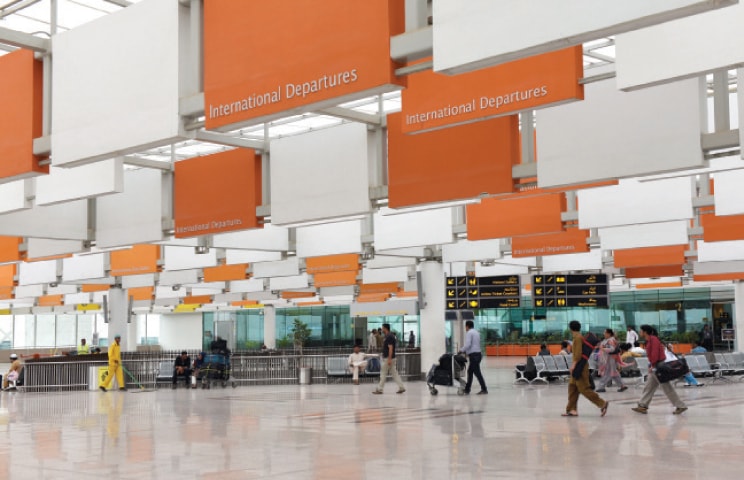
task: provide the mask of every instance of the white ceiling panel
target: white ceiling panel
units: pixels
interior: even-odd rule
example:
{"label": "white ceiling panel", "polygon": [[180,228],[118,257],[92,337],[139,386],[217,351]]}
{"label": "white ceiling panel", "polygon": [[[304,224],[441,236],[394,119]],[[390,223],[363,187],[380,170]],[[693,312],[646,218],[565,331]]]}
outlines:
{"label": "white ceiling panel", "polygon": [[307,274],[304,273],[299,275],[278,277],[269,279],[269,290],[274,291],[289,289],[305,288],[309,286],[309,278]]}
{"label": "white ceiling panel", "polygon": [[734,3],[733,1],[699,0],[667,0],[663,2],[651,2],[644,0],[626,0],[619,2],[608,0],[564,0],[557,2],[550,0],[535,0],[527,2],[518,0],[433,0],[434,70],[452,74],[497,64],[547,51],[553,50],[683,17]]}
{"label": "white ceiling panel", "polygon": [[198,255],[193,247],[187,247],[165,246],[165,270],[180,270],[218,266],[217,257],[217,251],[213,248],[206,253]]}
{"label": "white ceiling panel", "polygon": [[496,240],[471,241],[465,240],[461,240],[456,243],[444,245],[442,247],[442,258],[443,262],[461,262],[492,259],[498,259],[502,257],[500,242],[497,238]]}
{"label": "white ceiling panel", "polygon": [[740,214],[744,213],[744,173],[744,169],[724,172],[718,172],[714,174],[715,190],[714,200],[715,204],[715,213],[719,216]]}
{"label": "white ceiling panel", "polygon": [[735,241],[729,241],[713,242],[697,241],[698,262],[712,262],[733,261],[744,260],[744,240],[739,240]]}
{"label": "white ceiling panel", "polygon": [[405,214],[386,215],[387,208],[382,208],[379,213],[374,214],[374,240],[376,249],[382,250],[453,243],[454,242],[452,208],[435,209]]}
{"label": "white ceiling panel", "polygon": [[588,270],[602,270],[602,251],[598,249],[585,253],[543,256],[541,271],[545,273],[573,271]]}
{"label": "white ceiling panel", "polygon": [[298,257],[291,257],[283,261],[260,263],[253,265],[253,278],[262,278],[286,276],[297,276],[300,272],[300,262]]}
{"label": "white ceiling panel", "polygon": [[265,251],[286,251],[289,247],[289,231],[287,228],[274,226],[270,224],[265,224],[264,228],[214,235],[212,244],[216,247],[232,249],[260,250]]}
{"label": "white ceiling panel", "polygon": [[383,268],[375,269],[363,268],[362,277],[362,282],[365,284],[386,283],[393,282],[403,282],[408,280],[409,272],[413,271],[411,267],[395,267],[391,268]]}
{"label": "white ceiling panel", "polygon": [[106,277],[106,273],[108,261],[108,254],[94,254],[90,255],[75,256],[62,259],[63,272],[62,273],[62,281],[67,282],[91,279],[97,279]]}
{"label": "white ceiling panel", "polygon": [[362,248],[361,240],[362,225],[360,220],[332,223],[296,228],[296,248],[297,256],[303,258],[308,257],[361,252]]}
{"label": "white ceiling panel", "polygon": [[699,137],[704,128],[701,121],[700,82],[696,79],[691,79],[629,93],[617,91],[613,80],[595,82],[585,85],[585,100],[542,110],[537,115],[538,186],[543,187],[554,187],[671,171],[705,166]]}
{"label": "white ceiling panel", "polygon": [[583,229],[659,222],[693,218],[692,193],[692,180],[687,177],[644,182],[632,180],[622,182],[618,185],[594,188],[578,191],[579,219],[579,227]]}
{"label": "white ceiling panel", "polygon": [[21,262],[19,264],[18,285],[29,285],[49,283],[56,283],[57,281],[58,260],[47,260],[49,261],[27,262]]}
{"label": "white ceiling panel", "polygon": [[367,213],[370,209],[369,188],[369,162],[372,134],[362,123],[349,123],[334,127],[271,141],[271,223],[280,225]]}
{"label": "white ceiling panel", "polygon": [[254,250],[246,250],[226,249],[225,264],[230,265],[249,263],[249,264],[263,262],[268,262],[281,261],[283,254],[280,252],[274,252]]}
{"label": "white ceiling panel", "polygon": [[124,187],[124,167],[122,158],[98,161],[94,163],[73,168],[65,168],[51,167],[49,175],[36,177],[36,197],[35,201],[37,205],[46,205],[122,192]]}
{"label": "white ceiling panel", "polygon": [[678,221],[616,227],[600,228],[598,232],[602,250],[609,250],[659,246],[677,245],[689,243],[687,230],[689,221]]}

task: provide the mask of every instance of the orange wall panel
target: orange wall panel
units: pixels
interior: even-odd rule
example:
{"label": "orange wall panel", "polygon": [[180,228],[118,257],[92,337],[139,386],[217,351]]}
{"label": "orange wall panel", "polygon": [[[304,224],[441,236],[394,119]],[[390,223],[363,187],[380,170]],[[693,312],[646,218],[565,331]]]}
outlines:
{"label": "orange wall panel", "polygon": [[318,273],[314,275],[314,286],[317,288],[322,287],[341,286],[356,285],[357,279],[358,271],[343,271],[339,272]]}
{"label": "orange wall panel", "polygon": [[615,250],[613,253],[614,259],[614,266],[618,268],[637,267],[642,267],[656,265],[681,265],[685,263],[685,255],[686,245],[677,245],[673,246],[651,247]]}
{"label": "orange wall panel", "polygon": [[311,257],[306,259],[306,273],[311,274],[351,271],[358,272],[360,267],[358,254],[341,254],[339,255],[332,255],[316,257]]}
{"label": "orange wall panel", "polygon": [[682,276],[684,274],[682,264],[678,265],[672,265],[652,266],[625,268],[625,274],[626,278],[643,278],[666,277]]}
{"label": "orange wall panel", "polygon": [[557,193],[528,196],[519,195],[490,198],[484,198],[480,204],[472,204],[467,206],[467,234],[469,240],[478,240],[550,233],[557,233],[563,231],[563,225],[560,214],[566,209],[565,195]]}
{"label": "orange wall panel", "polygon": [[531,236],[515,237],[512,240],[512,257],[516,258],[538,256],[581,253],[585,253],[591,251],[587,242],[589,235],[589,230],[573,229],[569,229],[564,232],[549,234]]}
{"label": "orange wall panel", "polygon": [[211,295],[200,295],[196,296],[187,296],[182,299],[182,304],[207,304],[211,303],[212,299]]}
{"label": "orange wall panel", "polygon": [[10,262],[22,260],[22,255],[19,249],[21,243],[24,240],[20,237],[0,236],[0,262]]}
{"label": "orange wall panel", "polygon": [[127,290],[128,297],[132,297],[133,301],[145,301],[152,300],[154,292],[154,287],[138,287],[134,288],[131,288]]}
{"label": "orange wall panel", "polygon": [[154,273],[158,272],[158,267],[157,263],[160,258],[160,246],[156,245],[136,245],[129,249],[112,251],[110,257],[111,276],[121,276]]}
{"label": "orange wall panel", "polygon": [[313,297],[317,294],[313,292],[302,292],[286,291],[282,291],[281,294],[281,298],[286,299],[309,298]]}
{"label": "orange wall panel", "polygon": [[339,103],[353,95],[358,96],[389,85],[405,85],[405,81],[394,76],[395,65],[390,58],[390,37],[405,31],[404,2],[397,0],[379,0],[359,2],[344,0],[211,0],[204,3],[204,79],[206,127],[210,129],[243,122],[257,123],[281,115],[313,110],[313,105],[335,99]]}
{"label": "orange wall panel", "polygon": [[10,264],[6,265],[0,265],[0,286],[11,287],[15,284],[14,279],[17,269],[17,264]]}
{"label": "orange wall panel", "polygon": [[81,287],[81,291],[84,293],[92,293],[97,292],[108,291],[111,287],[108,285],[92,284],[83,284]]}
{"label": "orange wall panel", "polygon": [[63,295],[46,295],[38,298],[38,306],[61,306],[63,303]]}
{"label": "orange wall panel", "polygon": [[363,293],[358,295],[356,301],[359,303],[378,302],[385,301],[389,299],[391,295],[390,293]]}
{"label": "orange wall panel", "polygon": [[460,123],[475,121],[566,101],[583,99],[584,91],[579,81],[583,76],[583,58],[581,45],[544,54],[532,56],[497,66],[451,76],[428,71],[415,73],[409,76],[407,89],[402,92],[402,111],[405,116],[403,131],[407,133],[445,127]]}
{"label": "orange wall panel", "polygon": [[248,267],[248,264],[237,264],[233,265],[226,265],[215,267],[203,268],[204,282],[218,282],[238,280],[244,280],[247,276],[246,271]]}
{"label": "orange wall panel", "polygon": [[744,239],[744,215],[718,216],[711,214],[704,214],[700,216],[701,225],[703,228],[703,240],[708,242],[739,240]]}
{"label": "orange wall panel", "polygon": [[0,300],[8,300],[13,298],[14,287],[7,286],[3,286],[1,287],[0,288]]}
{"label": "orange wall panel", "polygon": [[180,238],[255,228],[259,227],[259,219],[256,215],[256,208],[260,203],[261,158],[251,149],[236,149],[177,162],[174,168],[174,201],[175,237]]}
{"label": "orange wall panel", "polygon": [[387,282],[389,283],[365,284],[360,284],[360,294],[388,293],[397,293],[400,289],[400,284],[396,282]]}
{"label": "orange wall panel", "polygon": [[519,159],[518,117],[511,116],[415,135],[404,134],[401,128],[403,113],[388,114],[388,164],[389,206],[393,208],[476,197],[482,193],[494,194],[511,192],[513,188],[512,166]]}
{"label": "orange wall panel", "polygon": [[671,288],[682,287],[682,283],[680,279],[680,281],[674,282],[648,283],[650,284],[636,284],[635,287],[637,289],[650,289]]}
{"label": "orange wall panel", "polygon": [[0,117],[0,178],[22,177],[32,173],[45,174],[49,172],[49,166],[39,166],[40,158],[33,155],[33,139],[42,136],[42,63],[34,59],[34,52],[27,50],[19,50],[0,57],[0,103],[2,110]]}

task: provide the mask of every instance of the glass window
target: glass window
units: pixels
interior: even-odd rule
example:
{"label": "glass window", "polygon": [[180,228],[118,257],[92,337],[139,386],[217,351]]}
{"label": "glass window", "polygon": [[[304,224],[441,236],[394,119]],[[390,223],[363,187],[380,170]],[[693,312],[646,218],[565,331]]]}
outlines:
{"label": "glass window", "polygon": [[[108,337],[109,333],[109,325],[104,320],[104,316],[101,314],[96,314],[95,317],[96,332],[97,332],[99,338],[98,343],[99,346],[104,347],[108,346],[110,342]],[[113,339],[110,340],[113,341]]]}
{"label": "glass window", "polygon": [[14,335],[13,348],[31,348],[35,346],[34,340],[35,332],[35,319],[34,315],[14,315]]}
{"label": "glass window", "polygon": [[12,336],[13,328],[13,315],[0,315],[0,350],[10,349],[13,348],[13,340]]}
{"label": "glass window", "polygon": [[76,340],[78,344],[82,338],[85,338],[88,345],[94,345],[93,336],[94,325],[95,315],[86,314],[82,315],[78,315],[76,318],[77,322],[77,336]]}
{"label": "glass window", "polygon": [[76,326],[77,320],[75,315],[58,315],[56,318],[56,347],[74,348],[79,342],[76,338]]}
{"label": "glass window", "polygon": [[36,341],[35,346],[44,348],[55,347],[56,345],[56,329],[55,325],[56,317],[52,314],[41,314],[36,316]]}

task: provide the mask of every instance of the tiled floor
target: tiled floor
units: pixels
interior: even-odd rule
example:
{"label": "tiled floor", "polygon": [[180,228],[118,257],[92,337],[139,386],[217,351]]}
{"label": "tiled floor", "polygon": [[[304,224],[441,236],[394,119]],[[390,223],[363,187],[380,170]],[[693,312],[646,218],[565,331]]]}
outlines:
{"label": "tiled floor", "polygon": [[424,382],[408,383],[406,394],[396,396],[394,383],[387,384],[384,396],[371,395],[372,385],[329,385],[230,388],[206,390],[164,389],[154,392],[85,392],[50,394],[0,393],[0,479],[81,479],[102,477],[128,479],[381,479],[532,478],[570,479],[653,478],[678,479],[740,478],[744,465],[744,383],[678,390],[691,409],[684,416],[671,416],[672,407],[663,396],[656,397],[648,416],[630,411],[640,394],[640,389],[602,394],[612,402],[607,417],[600,418],[598,409],[581,399],[579,418],[560,418],[566,399],[566,385],[512,386],[511,360],[488,358],[486,376],[491,394],[487,396],[458,397],[454,389],[441,389],[439,396],[431,396]]}

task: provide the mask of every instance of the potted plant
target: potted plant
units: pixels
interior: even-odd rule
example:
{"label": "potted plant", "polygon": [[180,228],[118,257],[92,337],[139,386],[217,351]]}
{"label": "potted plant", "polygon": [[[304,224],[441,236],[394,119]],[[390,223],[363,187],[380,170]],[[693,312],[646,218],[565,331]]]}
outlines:
{"label": "potted plant", "polygon": [[299,380],[301,384],[309,384],[312,377],[311,368],[304,365],[303,358],[303,347],[311,335],[311,331],[307,324],[303,322],[298,318],[295,318],[293,322],[293,326],[292,330],[295,349],[299,350],[300,374]]}

